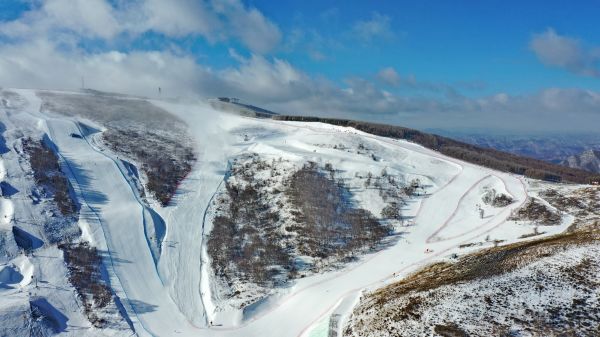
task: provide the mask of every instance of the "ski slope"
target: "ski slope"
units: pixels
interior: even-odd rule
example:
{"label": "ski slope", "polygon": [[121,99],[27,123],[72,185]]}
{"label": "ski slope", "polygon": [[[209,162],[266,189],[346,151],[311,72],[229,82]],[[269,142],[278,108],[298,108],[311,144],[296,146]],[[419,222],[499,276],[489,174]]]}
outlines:
{"label": "ski slope", "polygon": [[[67,174],[83,207],[80,223],[85,238],[107,254],[106,263],[112,287],[120,298],[138,334],[144,336],[261,336],[294,337],[306,335],[333,312],[343,318],[352,308],[363,290],[375,288],[399,279],[420,266],[459,251],[457,246],[473,240],[481,240],[492,233],[510,237],[515,225],[506,221],[510,214],[528,199],[527,184],[521,177],[487,169],[447,157],[413,143],[365,134],[354,129],[316,123],[287,122],[255,119],[219,112],[202,102],[184,103],[151,101],[184,120],[197,144],[198,160],[191,173],[180,187],[180,193],[174,206],[155,208],[167,225],[161,256],[156,264],[146,237],[144,221],[148,221],[144,207],[116,155],[99,147],[90,134],[82,139],[71,137],[71,133],[81,133],[75,119],[41,114],[33,92],[21,90],[20,94],[27,98],[29,113],[39,118],[68,170]],[[205,247],[205,237],[211,230],[209,205],[224,180],[230,158],[245,152],[254,152],[269,158],[281,157],[298,162],[311,160],[326,163],[347,172],[378,172],[385,168],[409,177],[417,177],[428,183],[427,194],[413,199],[402,213],[410,219],[409,225],[401,228],[402,238],[390,248],[368,255],[340,270],[297,280],[293,286],[280,292],[248,314],[238,311],[216,312],[213,294],[214,281]],[[476,211],[484,185],[513,197],[514,203],[502,208],[484,207],[484,218]],[[364,143],[381,159],[376,161],[361,154],[338,151],[322,144],[353,144]],[[0,199],[0,226],[5,223],[3,218],[12,216],[12,209],[6,201]],[[363,205],[370,205],[368,194],[357,197]]]}

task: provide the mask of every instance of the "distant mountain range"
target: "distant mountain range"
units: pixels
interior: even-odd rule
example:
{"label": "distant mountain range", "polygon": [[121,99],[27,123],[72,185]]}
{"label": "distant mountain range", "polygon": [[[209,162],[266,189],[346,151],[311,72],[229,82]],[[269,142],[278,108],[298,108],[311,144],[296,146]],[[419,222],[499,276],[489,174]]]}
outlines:
{"label": "distant mountain range", "polygon": [[536,135],[532,136],[526,135],[495,134],[491,133],[460,131],[452,131],[433,129],[426,131],[446,136],[472,144],[495,149],[515,154],[527,156],[542,160],[567,166],[586,170],[594,172],[600,172],[600,135],[596,134],[558,134]]}
{"label": "distant mountain range", "polygon": [[600,172],[600,151],[591,149],[585,151],[578,155],[573,155],[568,157],[562,164],[573,168],[577,168],[589,171],[596,172]]}

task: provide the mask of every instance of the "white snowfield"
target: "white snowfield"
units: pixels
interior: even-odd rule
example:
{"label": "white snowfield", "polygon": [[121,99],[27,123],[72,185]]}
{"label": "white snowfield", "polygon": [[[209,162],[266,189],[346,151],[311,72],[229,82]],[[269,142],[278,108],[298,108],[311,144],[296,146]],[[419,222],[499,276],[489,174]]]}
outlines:
{"label": "white snowfield", "polygon": [[[155,265],[144,231],[144,208],[114,155],[97,147],[89,138],[81,139],[71,137],[70,133],[80,133],[75,120],[39,114],[39,103],[31,92],[20,90],[20,94],[28,99],[27,111],[44,121],[43,125],[68,168],[67,173],[83,206],[80,224],[86,240],[108,254],[105,262],[113,289],[120,298],[139,336],[257,336],[294,337],[306,335],[333,312],[343,317],[349,313],[363,290],[376,288],[399,279],[424,264],[466,251],[457,249],[463,242],[482,241],[488,236],[515,241],[522,232],[515,223],[506,220],[512,212],[527,200],[527,183],[519,176],[494,171],[454,159],[412,143],[370,135],[352,129],[323,124],[260,120],[222,113],[203,103],[188,104],[157,101],[152,102],[187,122],[197,143],[198,159],[192,172],[182,185],[175,205],[156,209],[166,222],[167,230],[159,261]],[[251,312],[216,312],[212,292],[214,281],[205,247],[206,236],[210,231],[209,204],[225,178],[229,159],[248,150],[269,158],[282,157],[296,162],[309,160],[331,164],[351,177],[357,172],[378,174],[383,169],[422,180],[427,186],[426,195],[414,198],[402,212],[412,220],[398,230],[404,232],[398,242],[382,251],[368,255],[340,270],[301,279]],[[503,208],[495,208],[480,204],[484,185],[511,196],[515,202]],[[366,155],[335,150],[330,146],[341,143],[348,146],[363,143],[380,158],[376,161]],[[0,217],[12,216],[10,205],[0,199]],[[368,194],[356,197],[361,205],[370,205]],[[552,232],[562,231],[568,224],[555,227]],[[477,208],[478,203],[483,207],[483,218]],[[377,216],[381,209],[372,209]],[[0,227],[6,223],[0,218]]]}

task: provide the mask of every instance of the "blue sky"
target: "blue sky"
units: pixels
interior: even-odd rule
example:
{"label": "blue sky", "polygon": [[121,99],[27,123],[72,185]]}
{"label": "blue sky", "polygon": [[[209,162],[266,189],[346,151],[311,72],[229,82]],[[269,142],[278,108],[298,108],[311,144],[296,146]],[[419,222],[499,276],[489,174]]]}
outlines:
{"label": "blue sky", "polygon": [[77,89],[82,75],[93,88],[152,96],[159,85],[170,95],[210,97],[217,95],[237,96],[251,102],[284,112],[356,118],[421,127],[461,127],[560,131],[568,129],[593,131],[589,121],[600,121],[600,27],[597,23],[600,7],[591,2],[543,1],[353,1],[182,0],[1,0],[0,5],[0,86]]}
{"label": "blue sky", "polygon": [[[481,82],[486,84],[486,92],[503,91],[514,93],[543,89],[549,85],[565,87],[579,86],[600,89],[600,80],[575,75],[555,68],[547,67],[540,63],[528,47],[532,34],[542,32],[550,27],[563,34],[576,37],[591,44],[600,45],[600,27],[597,23],[600,13],[600,6],[575,6],[566,1],[404,1],[356,1],[347,6],[337,1],[299,1],[290,3],[273,1],[255,1],[251,2],[277,20],[284,31],[309,27],[318,31],[325,37],[342,41],[342,45],[331,52],[323,51],[329,58],[321,62],[313,62],[302,53],[291,53],[288,58],[298,64],[305,64],[305,69],[339,79],[352,73],[364,76],[376,71],[384,65],[395,67],[399,73],[412,74],[423,80],[448,82]],[[389,18],[392,38],[376,40],[368,44],[357,44],[344,34],[352,29],[352,23],[367,19],[374,11]]]}

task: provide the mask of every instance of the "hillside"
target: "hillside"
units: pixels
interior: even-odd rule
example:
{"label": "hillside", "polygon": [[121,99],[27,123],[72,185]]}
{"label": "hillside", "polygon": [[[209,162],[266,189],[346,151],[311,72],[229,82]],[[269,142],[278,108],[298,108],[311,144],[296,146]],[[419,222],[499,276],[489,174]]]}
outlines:
{"label": "hillside", "polygon": [[[589,173],[469,146],[452,140],[404,128],[341,120],[292,121],[290,117],[258,118],[257,114],[237,110],[219,111],[207,101],[158,100],[96,92],[70,92],[2,89],[0,112],[0,182],[0,335],[20,336],[60,334],[70,336],[271,336],[283,337],[339,335],[344,327],[356,324],[357,308],[369,307],[364,297],[383,287],[390,286],[430,264],[470,261],[471,256],[492,256],[495,251],[551,239],[567,230],[583,232],[596,217],[596,190],[590,186],[542,182],[516,173],[554,180],[585,181]],[[441,278],[446,286],[458,279],[445,270]],[[573,250],[573,260],[585,257],[582,250]],[[539,259],[540,266],[557,263]],[[475,288],[479,278],[468,276]],[[590,248],[597,236],[588,235]],[[377,311],[363,319],[377,319]]]}
{"label": "hillside", "polygon": [[475,164],[501,171],[524,175],[531,178],[552,181],[578,183],[589,183],[591,179],[595,179],[596,175],[576,167],[570,168],[527,157],[500,151],[491,148],[478,146],[458,141],[445,137],[427,133],[404,127],[357,121],[341,119],[295,116],[275,116],[272,118],[280,120],[329,123],[328,124],[350,127],[375,135],[411,141],[449,156]]}
{"label": "hillside", "polygon": [[600,262],[598,256],[600,237],[600,218],[596,211],[600,201],[600,190],[596,188],[555,187],[547,184],[539,184],[534,189],[548,201],[558,214],[574,217],[573,225],[564,233],[542,238],[538,238],[551,223],[542,212],[529,213],[527,218],[540,224],[530,236],[533,240],[494,247],[467,254],[452,260],[437,262],[415,272],[403,279],[363,295],[343,330],[345,336],[399,336],[414,335],[459,336],[521,335],[530,336],[592,336],[597,334],[600,315],[597,309],[600,300],[597,295]]}

